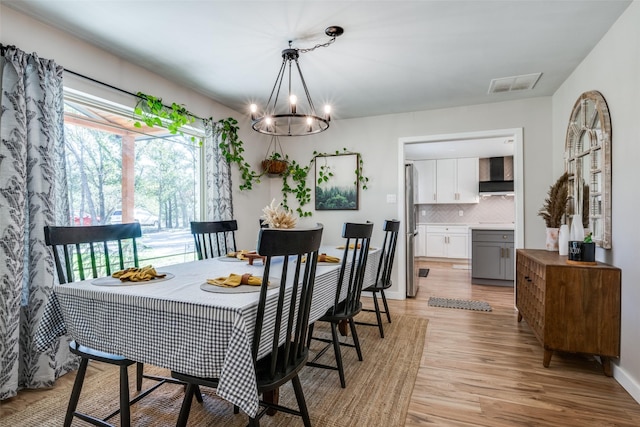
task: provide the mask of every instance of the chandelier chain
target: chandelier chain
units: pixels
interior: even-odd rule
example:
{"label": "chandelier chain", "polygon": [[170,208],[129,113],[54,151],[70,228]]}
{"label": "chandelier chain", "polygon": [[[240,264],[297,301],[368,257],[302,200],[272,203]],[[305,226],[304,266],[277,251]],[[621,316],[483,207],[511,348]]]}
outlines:
{"label": "chandelier chain", "polygon": [[310,48],[296,48],[296,49],[299,53],[303,53],[310,52],[318,48],[323,47],[327,47],[331,45],[336,39],[336,36],[333,36],[330,40],[326,42],[321,44],[317,44],[314,46]]}

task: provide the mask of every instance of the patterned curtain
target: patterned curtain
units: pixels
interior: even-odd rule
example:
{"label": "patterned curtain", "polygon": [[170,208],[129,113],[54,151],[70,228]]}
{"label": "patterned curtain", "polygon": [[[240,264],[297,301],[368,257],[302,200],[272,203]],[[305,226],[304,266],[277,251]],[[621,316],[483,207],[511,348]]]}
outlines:
{"label": "patterned curtain", "polygon": [[28,54],[14,47],[2,47],[0,58],[0,306],[0,355],[2,359],[0,375],[0,400],[14,396],[22,388],[50,387],[59,376],[77,367],[76,358],[69,353],[67,340],[61,339],[45,353],[35,350],[34,335],[54,283],[54,267],[51,253],[44,241],[43,227],[47,224],[66,224],[69,220],[64,157],[62,68],[50,60],[40,58],[35,54]]}
{"label": "patterned curtain", "polygon": [[232,196],[232,186],[230,168],[229,164],[223,156],[219,148],[220,138],[220,131],[217,124],[211,119],[205,120],[204,160],[205,194],[204,200],[205,206],[205,217],[201,220],[210,221],[227,220],[234,219],[233,213]]}

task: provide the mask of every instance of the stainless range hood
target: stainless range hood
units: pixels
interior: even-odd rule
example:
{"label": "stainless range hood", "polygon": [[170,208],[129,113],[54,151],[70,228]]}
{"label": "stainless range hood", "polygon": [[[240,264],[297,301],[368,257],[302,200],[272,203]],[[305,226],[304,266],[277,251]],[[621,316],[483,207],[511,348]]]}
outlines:
{"label": "stainless range hood", "polygon": [[481,195],[504,194],[513,194],[514,190],[513,173],[513,156],[501,157],[481,158],[479,162],[479,192]]}

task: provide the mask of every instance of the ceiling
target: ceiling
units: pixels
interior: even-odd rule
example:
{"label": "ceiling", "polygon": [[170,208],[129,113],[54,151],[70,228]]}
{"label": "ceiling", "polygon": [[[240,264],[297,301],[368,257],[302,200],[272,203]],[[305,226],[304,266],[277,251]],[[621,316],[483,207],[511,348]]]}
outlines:
{"label": "ceiling", "polygon": [[[124,1],[96,0],[3,0],[3,4],[71,33],[116,55],[208,96],[240,112],[246,111],[250,102],[266,103],[281,62],[281,53],[291,39],[294,48],[307,48],[328,40],[324,33],[326,26],[337,25],[344,27],[345,33],[331,46],[300,55],[300,64],[315,105],[330,103],[334,120],[495,102],[552,95],[601,38],[631,2],[618,0],[490,1],[292,1],[150,0]],[[491,79],[530,73],[543,73],[533,90],[487,94]]]}

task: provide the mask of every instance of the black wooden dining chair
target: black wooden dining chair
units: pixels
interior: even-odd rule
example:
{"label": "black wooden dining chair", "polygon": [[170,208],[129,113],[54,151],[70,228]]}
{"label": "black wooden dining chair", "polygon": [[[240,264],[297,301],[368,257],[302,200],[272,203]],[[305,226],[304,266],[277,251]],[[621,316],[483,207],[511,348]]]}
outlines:
{"label": "black wooden dining chair", "polygon": [[225,220],[221,221],[209,221],[191,222],[191,231],[195,241],[195,245],[199,260],[223,256],[230,252],[236,252],[236,246],[235,233],[238,229],[237,220]]}
{"label": "black wooden dining chair", "polygon": [[[314,229],[263,229],[259,230],[258,252],[265,257],[263,274],[252,342],[252,354],[256,372],[258,393],[263,395],[276,389],[291,380],[299,409],[289,408],[261,399],[259,413],[254,417],[250,417],[249,426],[258,426],[260,418],[270,409],[301,416],[305,426],[310,427],[311,423],[298,373],[306,364],[308,356],[308,344],[307,339],[309,316],[316,273],[317,258],[322,236],[323,227],[318,223]],[[172,376],[188,384],[176,426],[186,426],[193,395],[197,385],[218,388],[219,378],[201,378],[172,371]],[[268,298],[267,288],[272,262],[282,263],[282,274],[277,294],[271,293]],[[265,356],[260,357],[259,352],[260,347],[272,350]],[[278,308],[274,312],[266,310],[268,300],[269,306]],[[304,257],[312,262],[301,262]],[[263,338],[269,341],[263,343]]]}
{"label": "black wooden dining chair", "polygon": [[[120,356],[100,351],[84,346],[76,341],[70,341],[70,351],[82,358],[74,383],[65,418],[64,426],[70,426],[73,418],[77,417],[89,423],[100,426],[109,426],[107,420],[120,413],[121,426],[130,426],[130,406],[167,381],[178,383],[175,379],[143,375],[143,364]],[[119,224],[95,226],[69,227],[44,226],[45,243],[52,247],[55,265],[59,283],[63,284],[85,279],[109,276],[113,272],[130,267],[138,267],[137,239],[142,236],[140,223]],[[94,360],[120,367],[120,408],[101,420],[76,410],[89,360]],[[158,383],[138,395],[130,401],[127,366],[137,363],[136,387],[139,392],[142,388],[142,377],[158,380]]]}
{"label": "black wooden dining chair", "polygon": [[[372,296],[374,304],[374,309],[367,308],[363,308],[362,311],[375,312],[376,314],[377,323],[363,322],[356,321],[357,325],[378,326],[381,338],[384,338],[384,332],[381,313],[385,313],[389,323],[391,323],[391,318],[384,290],[392,287],[391,275],[394,259],[400,224],[399,220],[386,220],[383,228],[385,235],[381,250],[380,259],[377,270],[375,283],[362,291],[372,292]],[[380,310],[379,302],[376,296],[379,292],[384,306],[384,311]]]}
{"label": "black wooden dining chair", "polygon": [[[360,299],[367,262],[371,236],[373,229],[373,222],[364,224],[352,223],[344,223],[342,237],[346,239],[336,290],[334,304],[317,322],[330,322],[332,338],[328,339],[323,337],[313,336],[314,324],[312,323],[309,328],[309,341],[316,340],[327,343],[307,365],[326,369],[338,370],[342,389],[346,387],[344,371],[340,345],[355,348],[360,362],[363,358],[355,325],[354,318],[362,309]],[[340,341],[338,334],[338,325],[343,322],[348,322],[352,335],[353,343]],[[336,366],[329,365],[317,362],[328,349],[333,345],[336,362]]]}

